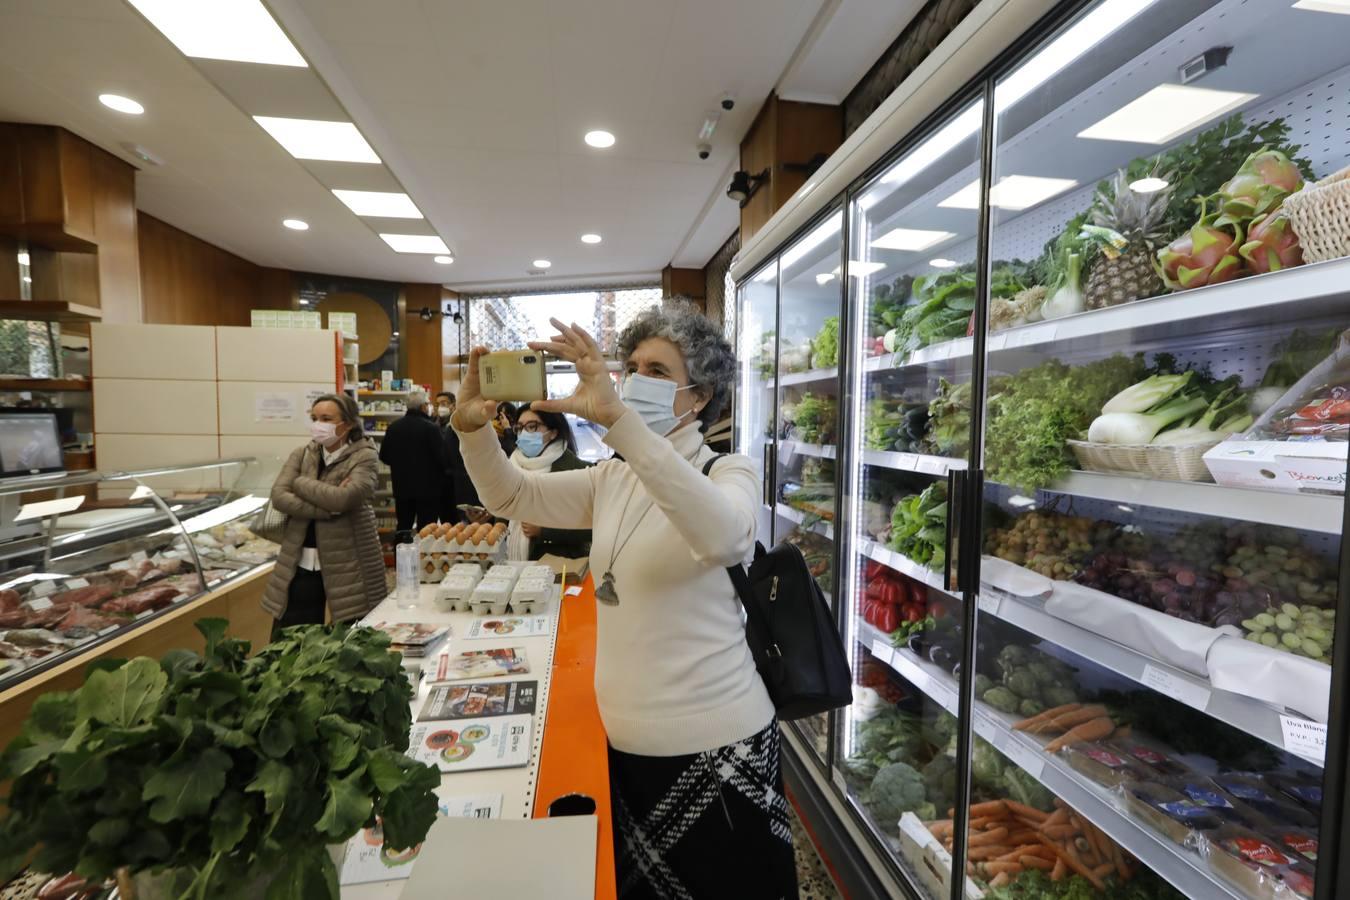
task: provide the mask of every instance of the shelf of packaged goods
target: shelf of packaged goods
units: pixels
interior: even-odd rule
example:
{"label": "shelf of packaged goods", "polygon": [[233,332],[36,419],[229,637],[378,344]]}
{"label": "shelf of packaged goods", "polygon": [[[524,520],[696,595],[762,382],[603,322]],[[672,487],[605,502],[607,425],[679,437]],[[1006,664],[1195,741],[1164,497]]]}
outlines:
{"label": "shelf of packaged goods", "polygon": [[795,454],[826,459],[836,459],[836,447],[832,445],[823,445],[791,440],[782,440],[779,445],[781,454],[790,455]]}
{"label": "shelf of packaged goods", "polygon": [[[1187,897],[1239,898],[1243,896],[1212,875],[1198,854],[1180,846],[1121,810],[1108,792],[1078,773],[1059,755],[1047,753],[1034,737],[1012,730],[1013,719],[977,701],[972,722],[977,734],[1114,840]],[[891,647],[883,634],[870,626],[863,626],[870,630],[868,648],[881,663],[888,665],[913,686],[955,716],[959,711],[957,683],[947,671],[920,659],[908,649]]]}
{"label": "shelf of packaged goods", "polygon": [[[820,382],[837,381],[839,371],[837,367],[830,367],[799,372],[780,374],[777,386],[782,387]],[[768,388],[773,388],[773,380],[767,380],[763,385]]]}
{"label": "shelf of packaged goods", "polygon": [[[1306,726],[1321,727],[1297,715],[1287,716],[1268,704],[1228,691],[1213,688],[1207,678],[1187,672],[1140,652],[1116,643],[1045,612],[1043,602],[1015,597],[986,584],[982,585],[979,606],[982,613],[992,615],[1109,670],[1200,711],[1284,751],[1284,720]],[[1324,760],[1303,757],[1320,766]]]}
{"label": "shelf of packaged goods", "polygon": [[0,378],[0,391],[72,392],[89,392],[92,388],[92,384],[89,380],[75,379],[12,378]]}
{"label": "shelf of packaged goods", "polygon": [[1344,500],[1343,496],[1253,489],[1197,482],[1166,481],[1125,475],[1074,471],[1046,489],[1051,492],[1109,501],[1121,504],[1137,505],[1216,517],[1259,522],[1265,524],[1335,534],[1341,532]]}
{"label": "shelf of packaged goods", "polygon": [[380,410],[376,411],[368,410],[361,410],[360,415],[365,418],[399,418],[405,415],[406,411]]}
{"label": "shelf of packaged goods", "polygon": [[[1192,334],[1206,329],[1206,319],[1225,330],[1247,326],[1264,326],[1284,321],[1321,317],[1343,312],[1345,286],[1350,280],[1350,258],[1342,258],[1209,286],[995,332],[987,338],[987,350],[991,355],[1034,347],[1061,346],[1084,342],[1105,345],[1133,345]],[[893,353],[867,359],[864,370],[872,373],[911,367],[927,367],[972,356],[973,339],[961,338],[921,348],[905,357]]]}
{"label": "shelf of packaged goods", "polygon": [[945,590],[942,573],[920,564],[874,540],[865,539],[861,542],[860,550],[867,558],[880,563],[937,590]]}
{"label": "shelf of packaged goods", "polygon": [[358,397],[405,397],[409,395],[410,391],[373,390],[367,389],[358,389]]}
{"label": "shelf of packaged goods", "polygon": [[[814,518],[803,512],[779,502],[775,507],[775,513],[780,517],[801,525],[809,518]],[[823,520],[817,520],[806,529],[825,537],[829,540],[834,540],[834,532],[832,524]]]}

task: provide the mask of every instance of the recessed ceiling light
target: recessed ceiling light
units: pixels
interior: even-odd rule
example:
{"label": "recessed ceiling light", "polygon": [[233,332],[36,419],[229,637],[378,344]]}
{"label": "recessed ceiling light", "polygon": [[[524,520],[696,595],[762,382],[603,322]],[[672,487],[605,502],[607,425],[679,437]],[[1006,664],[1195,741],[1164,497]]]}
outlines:
{"label": "recessed ceiling light", "polygon": [[1181,85],[1163,84],[1154,88],[1078,134],[1079,138],[1159,145],[1165,145],[1184,134],[1256,98],[1257,94],[1217,90]]}
{"label": "recessed ceiling light", "polygon": [[[1025,210],[1076,186],[1077,182],[1072,180],[1031,176],[1011,175],[999,180],[990,191],[990,205],[1001,209],[1012,210]],[[979,208],[980,181],[976,180],[940,203],[939,207],[975,210]]]}
{"label": "recessed ceiling light", "polygon": [[815,276],[815,280],[818,285],[824,285],[835,279],[837,277],[832,271],[827,273],[820,273]]}
{"label": "recessed ceiling light", "polygon": [[1134,192],[1143,194],[1156,192],[1164,189],[1169,186],[1169,182],[1164,179],[1156,177],[1146,177],[1134,181],[1129,184],[1129,188]]}
{"label": "recessed ceiling light", "polygon": [[454,260],[452,256],[444,255],[436,255],[433,261],[436,263],[446,265],[452,264]]}
{"label": "recessed ceiling light", "polygon": [[929,261],[929,266],[936,268],[944,269],[956,267],[959,264],[953,260],[939,257]]}
{"label": "recessed ceiling light", "polygon": [[379,235],[395,252],[406,253],[433,254],[449,255],[449,250],[441,238],[435,235],[423,235],[382,233]]}
{"label": "recessed ceiling light", "polygon": [[548,269],[553,265],[551,261],[546,259],[535,259],[532,264],[535,268],[542,269]]}
{"label": "recessed ceiling light", "polygon": [[[886,268],[886,264],[879,262],[867,262],[854,260],[850,260],[848,264],[849,270],[849,274],[854,277],[864,277]],[[840,274],[840,269],[836,268],[832,273],[836,276]]]}
{"label": "recessed ceiling light", "polygon": [[580,239],[583,243],[590,244],[598,244],[602,242],[602,236],[595,233],[588,233],[582,235]]}
{"label": "recessed ceiling light", "polygon": [[17,255],[18,264],[22,266],[27,266],[31,264],[31,259],[29,253],[21,250]]}
{"label": "recessed ceiling light", "polygon": [[358,216],[419,219],[424,218],[407,193],[333,189],[334,195],[346,205]]}
{"label": "recessed ceiling light", "polygon": [[192,57],[301,67],[307,63],[259,0],[211,0],[207,2],[185,2],[181,0],[130,0],[131,4],[186,56]]}
{"label": "recessed ceiling light", "polygon": [[132,99],[116,94],[107,93],[98,95],[100,102],[107,107],[119,112],[132,115],[141,115],[144,111],[143,105]]}
{"label": "recessed ceiling light", "polygon": [[933,246],[949,238],[954,237],[954,233],[942,231],[900,228],[895,228],[870,243],[873,248],[918,252]]}
{"label": "recessed ceiling light", "polygon": [[586,144],[594,148],[603,149],[611,147],[615,144],[616,140],[615,136],[611,132],[600,130],[593,130],[585,134],[584,139]]}
{"label": "recessed ceiling light", "polygon": [[983,102],[976,102],[895,164],[881,180],[886,184],[897,185],[907,182],[952,151],[964,141],[979,132],[983,119]]}
{"label": "recessed ceiling light", "polygon": [[286,228],[299,231],[308,230],[310,226],[308,223],[302,220],[291,218],[283,219],[283,224]]}
{"label": "recessed ceiling light", "polygon": [[1298,0],[1293,4],[1293,8],[1319,12],[1350,15],[1350,0]]}
{"label": "recessed ceiling light", "polygon": [[296,159],[369,163],[380,163],[380,159],[351,122],[342,122],[262,116],[254,116],[255,120]]}

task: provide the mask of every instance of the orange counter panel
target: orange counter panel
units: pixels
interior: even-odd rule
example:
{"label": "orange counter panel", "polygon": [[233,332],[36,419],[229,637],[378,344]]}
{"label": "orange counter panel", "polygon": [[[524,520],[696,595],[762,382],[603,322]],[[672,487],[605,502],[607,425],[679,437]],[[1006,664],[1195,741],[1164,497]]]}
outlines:
{"label": "orange counter panel", "polygon": [[599,822],[595,897],[599,900],[613,900],[616,896],[615,871],[606,737],[595,699],[593,683],[596,646],[596,604],[592,581],[588,576],[580,596],[563,597],[552,671],[549,703],[533,817],[545,817],[551,801],[569,793],[582,793],[595,799]]}

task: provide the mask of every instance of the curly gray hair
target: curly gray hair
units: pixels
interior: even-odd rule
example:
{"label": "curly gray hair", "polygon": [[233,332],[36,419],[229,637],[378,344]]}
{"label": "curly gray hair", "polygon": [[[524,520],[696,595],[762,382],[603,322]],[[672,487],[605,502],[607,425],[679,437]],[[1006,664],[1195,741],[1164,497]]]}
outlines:
{"label": "curly gray hair", "polygon": [[680,350],[688,369],[691,383],[705,388],[711,392],[711,398],[698,415],[704,427],[717,421],[727,404],[736,374],[736,361],[732,347],[718,328],[687,299],[678,298],[643,311],[623,329],[618,338],[618,352],[620,360],[626,360],[642,342],[651,338],[665,338]]}

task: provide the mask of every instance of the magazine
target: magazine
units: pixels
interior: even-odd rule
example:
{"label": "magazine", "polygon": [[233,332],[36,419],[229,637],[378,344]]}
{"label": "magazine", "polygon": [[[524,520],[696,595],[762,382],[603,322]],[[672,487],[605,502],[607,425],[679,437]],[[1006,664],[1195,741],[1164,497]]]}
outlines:
{"label": "magazine", "polygon": [[531,759],[533,719],[538,697],[538,681],[438,685],[432,687],[410,736],[409,756],[447,772],[524,766]]}
{"label": "magazine", "polygon": [[387,634],[391,637],[391,650],[401,652],[404,656],[412,658],[424,656],[429,648],[450,634],[450,626],[425,623],[380,622],[370,626]]}
{"label": "magazine", "polygon": [[465,635],[465,639],[486,639],[506,637],[520,638],[524,637],[545,636],[549,634],[551,626],[551,615],[514,615],[490,616],[473,619],[470,624]]}
{"label": "magazine", "polygon": [[437,721],[517,715],[531,716],[535,713],[538,690],[538,681],[527,681],[436,685],[432,687],[418,715],[418,722]]}
{"label": "magazine", "polygon": [[515,647],[470,651],[455,654],[448,651],[440,653],[435,671],[428,680],[432,683],[514,675],[524,675],[530,672],[525,647]]}
{"label": "magazine", "polygon": [[[420,844],[404,851],[394,851],[384,848],[381,824],[378,819],[374,826],[363,829],[348,842],[340,871],[340,882],[344,885],[401,879],[409,877],[421,849]],[[502,794],[452,795],[443,787],[436,789],[439,817],[492,819],[500,817],[503,800]]]}

